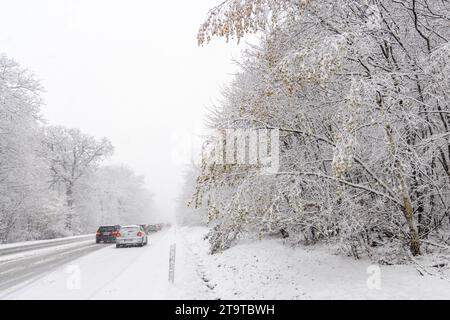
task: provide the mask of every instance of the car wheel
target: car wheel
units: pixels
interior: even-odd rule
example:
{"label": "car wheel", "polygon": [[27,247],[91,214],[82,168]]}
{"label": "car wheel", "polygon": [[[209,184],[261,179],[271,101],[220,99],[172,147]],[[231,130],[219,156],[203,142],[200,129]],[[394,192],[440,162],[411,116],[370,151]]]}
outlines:
{"label": "car wheel", "polygon": [[116,244],[116,248],[120,248],[120,245],[118,244]]}
{"label": "car wheel", "polygon": [[96,240],[97,245],[99,243],[101,242],[98,240]]}

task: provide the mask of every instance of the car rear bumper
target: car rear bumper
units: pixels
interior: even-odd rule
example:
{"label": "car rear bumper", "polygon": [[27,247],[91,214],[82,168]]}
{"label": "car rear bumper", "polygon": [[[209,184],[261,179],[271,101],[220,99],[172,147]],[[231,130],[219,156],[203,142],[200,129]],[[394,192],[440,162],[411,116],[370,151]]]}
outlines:
{"label": "car rear bumper", "polygon": [[110,242],[115,242],[116,240],[117,239],[113,236],[97,236],[96,239],[97,241]]}
{"label": "car rear bumper", "polygon": [[125,238],[127,239],[121,238],[123,239],[116,239],[116,244],[121,245],[135,245],[144,243],[144,238]]}

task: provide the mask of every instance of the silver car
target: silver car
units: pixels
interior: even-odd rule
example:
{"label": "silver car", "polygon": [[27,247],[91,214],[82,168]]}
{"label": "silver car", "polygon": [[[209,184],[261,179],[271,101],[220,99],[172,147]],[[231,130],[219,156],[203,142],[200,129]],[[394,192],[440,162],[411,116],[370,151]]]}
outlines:
{"label": "silver car", "polygon": [[121,226],[119,232],[116,237],[116,248],[127,246],[141,246],[147,245],[148,242],[147,235],[142,227],[138,225],[131,225],[127,226]]}

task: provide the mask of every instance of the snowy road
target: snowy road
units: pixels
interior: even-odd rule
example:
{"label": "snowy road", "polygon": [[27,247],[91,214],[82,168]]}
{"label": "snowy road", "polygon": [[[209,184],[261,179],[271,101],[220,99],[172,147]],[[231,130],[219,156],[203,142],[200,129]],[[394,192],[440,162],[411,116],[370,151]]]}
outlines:
{"label": "snowy road", "polygon": [[36,249],[32,251],[27,249],[24,252],[15,250],[14,254],[2,255],[0,262],[0,297],[2,292],[19,284],[24,283],[60,266],[87,254],[103,248],[103,246],[96,245],[93,239],[80,242],[70,241],[75,243],[68,245],[59,245],[54,247],[42,249]]}
{"label": "snowy road", "polygon": [[[113,245],[107,245],[88,243],[82,248],[61,251],[60,253],[48,252],[48,254],[22,259],[0,262],[0,299],[164,299],[168,298],[181,299],[200,295],[207,297],[209,289],[204,285],[202,279],[198,276],[195,263],[177,235],[176,231],[173,227],[148,236],[149,245],[144,247],[118,248]],[[171,243],[177,243],[177,251],[175,273],[175,284],[169,284],[168,279],[169,251]]]}

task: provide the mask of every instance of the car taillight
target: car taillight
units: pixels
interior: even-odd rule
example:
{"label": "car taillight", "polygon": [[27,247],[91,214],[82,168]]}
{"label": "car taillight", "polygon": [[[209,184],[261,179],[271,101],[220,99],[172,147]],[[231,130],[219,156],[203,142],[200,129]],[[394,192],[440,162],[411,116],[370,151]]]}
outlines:
{"label": "car taillight", "polygon": [[120,237],[121,235],[118,231],[115,236],[116,237]]}
{"label": "car taillight", "polygon": [[97,231],[96,234],[98,236],[102,235],[101,234],[101,232]]}
{"label": "car taillight", "polygon": [[140,233],[139,231],[137,234],[138,237],[141,237],[142,235],[141,231]]}

